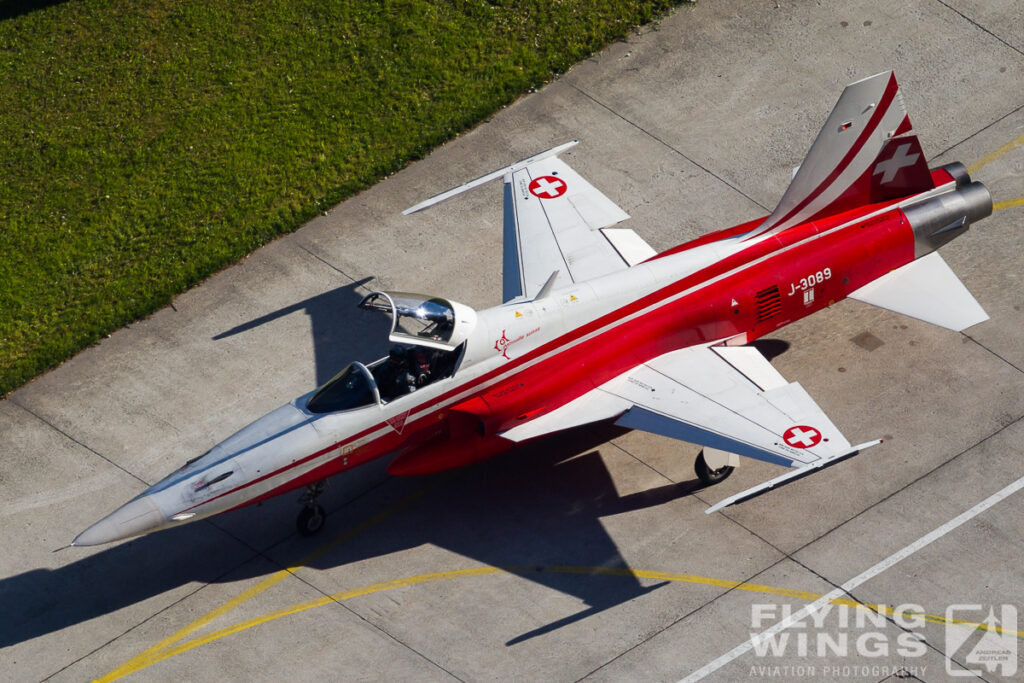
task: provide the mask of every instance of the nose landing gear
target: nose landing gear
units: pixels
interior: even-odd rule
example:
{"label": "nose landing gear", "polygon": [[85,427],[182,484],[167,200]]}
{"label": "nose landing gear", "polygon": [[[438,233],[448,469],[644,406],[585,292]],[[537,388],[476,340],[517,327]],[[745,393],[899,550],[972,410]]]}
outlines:
{"label": "nose landing gear", "polygon": [[308,486],[298,501],[303,507],[296,520],[296,527],[299,533],[304,536],[311,536],[322,530],[326,520],[326,510],[314,501],[322,494],[326,487],[326,481],[320,481]]}

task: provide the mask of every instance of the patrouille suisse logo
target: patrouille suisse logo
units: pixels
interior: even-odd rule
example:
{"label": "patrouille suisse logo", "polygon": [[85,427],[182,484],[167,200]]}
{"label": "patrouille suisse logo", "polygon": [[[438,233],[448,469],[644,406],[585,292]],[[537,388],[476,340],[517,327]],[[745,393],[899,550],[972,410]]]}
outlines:
{"label": "patrouille suisse logo", "polygon": [[495,350],[499,352],[507,359],[509,359],[507,352],[508,346],[511,344],[506,335],[506,330],[503,329],[501,338],[496,341],[494,346]]}
{"label": "patrouille suisse logo", "polygon": [[[510,359],[507,353],[510,346],[525,339],[525,335],[521,335],[509,340],[506,334],[506,330],[503,329],[501,338],[496,341],[494,348],[503,355],[505,359],[510,360]],[[534,330],[535,333],[538,330]]]}

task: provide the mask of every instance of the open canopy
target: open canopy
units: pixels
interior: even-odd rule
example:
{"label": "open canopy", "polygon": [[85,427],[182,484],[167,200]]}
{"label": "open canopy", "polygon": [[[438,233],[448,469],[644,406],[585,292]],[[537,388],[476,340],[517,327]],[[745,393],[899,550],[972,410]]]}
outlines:
{"label": "open canopy", "polygon": [[358,305],[364,309],[385,313],[391,316],[392,324],[389,340],[395,343],[416,345],[445,350],[452,350],[458,347],[471,333],[476,321],[475,311],[467,306],[436,297],[400,292],[372,292]]}

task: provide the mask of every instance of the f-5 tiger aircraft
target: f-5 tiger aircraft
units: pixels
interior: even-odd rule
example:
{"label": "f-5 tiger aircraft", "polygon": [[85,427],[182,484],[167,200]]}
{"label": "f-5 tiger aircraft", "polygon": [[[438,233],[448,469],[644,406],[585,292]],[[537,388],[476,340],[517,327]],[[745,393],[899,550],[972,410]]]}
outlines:
{"label": "f-5 tiger aircraft", "polygon": [[785,380],[751,342],[848,296],[957,331],[987,319],[987,315],[935,250],[993,211],[990,193],[957,162],[930,170],[909,121],[895,76],[887,71],[847,86],[772,215],[712,233],[658,254],[633,230],[617,227],[628,215],[557,157],[576,140],[453,188],[405,211],[408,215],[497,178],[504,182],[503,304],[480,311],[444,298],[380,291],[368,294],[359,306],[390,317],[390,355],[369,365],[353,362],[325,385],[264,416],[185,465],[77,536],[74,546],[101,544],[190,522],[305,487],[297,526],[306,535],[321,529],[326,515],[316,499],[326,478],[382,457],[392,457],[388,470],[395,475],[428,474],[488,459],[518,444],[561,430],[602,420],[703,446],[694,470],[706,485],[727,478],[742,456],[791,468],[777,477],[711,506],[711,513],[836,464],[880,441],[852,445],[799,384]]}

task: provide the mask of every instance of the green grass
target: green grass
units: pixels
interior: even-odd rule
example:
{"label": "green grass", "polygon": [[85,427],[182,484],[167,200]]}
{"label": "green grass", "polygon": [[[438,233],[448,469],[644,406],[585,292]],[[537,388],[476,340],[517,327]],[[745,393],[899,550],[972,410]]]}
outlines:
{"label": "green grass", "polygon": [[641,23],[649,21],[679,0],[469,0],[448,2],[361,0],[74,0],[52,5],[6,1],[0,12],[0,190],[0,396],[111,331],[168,303],[173,295],[388,174]]}

